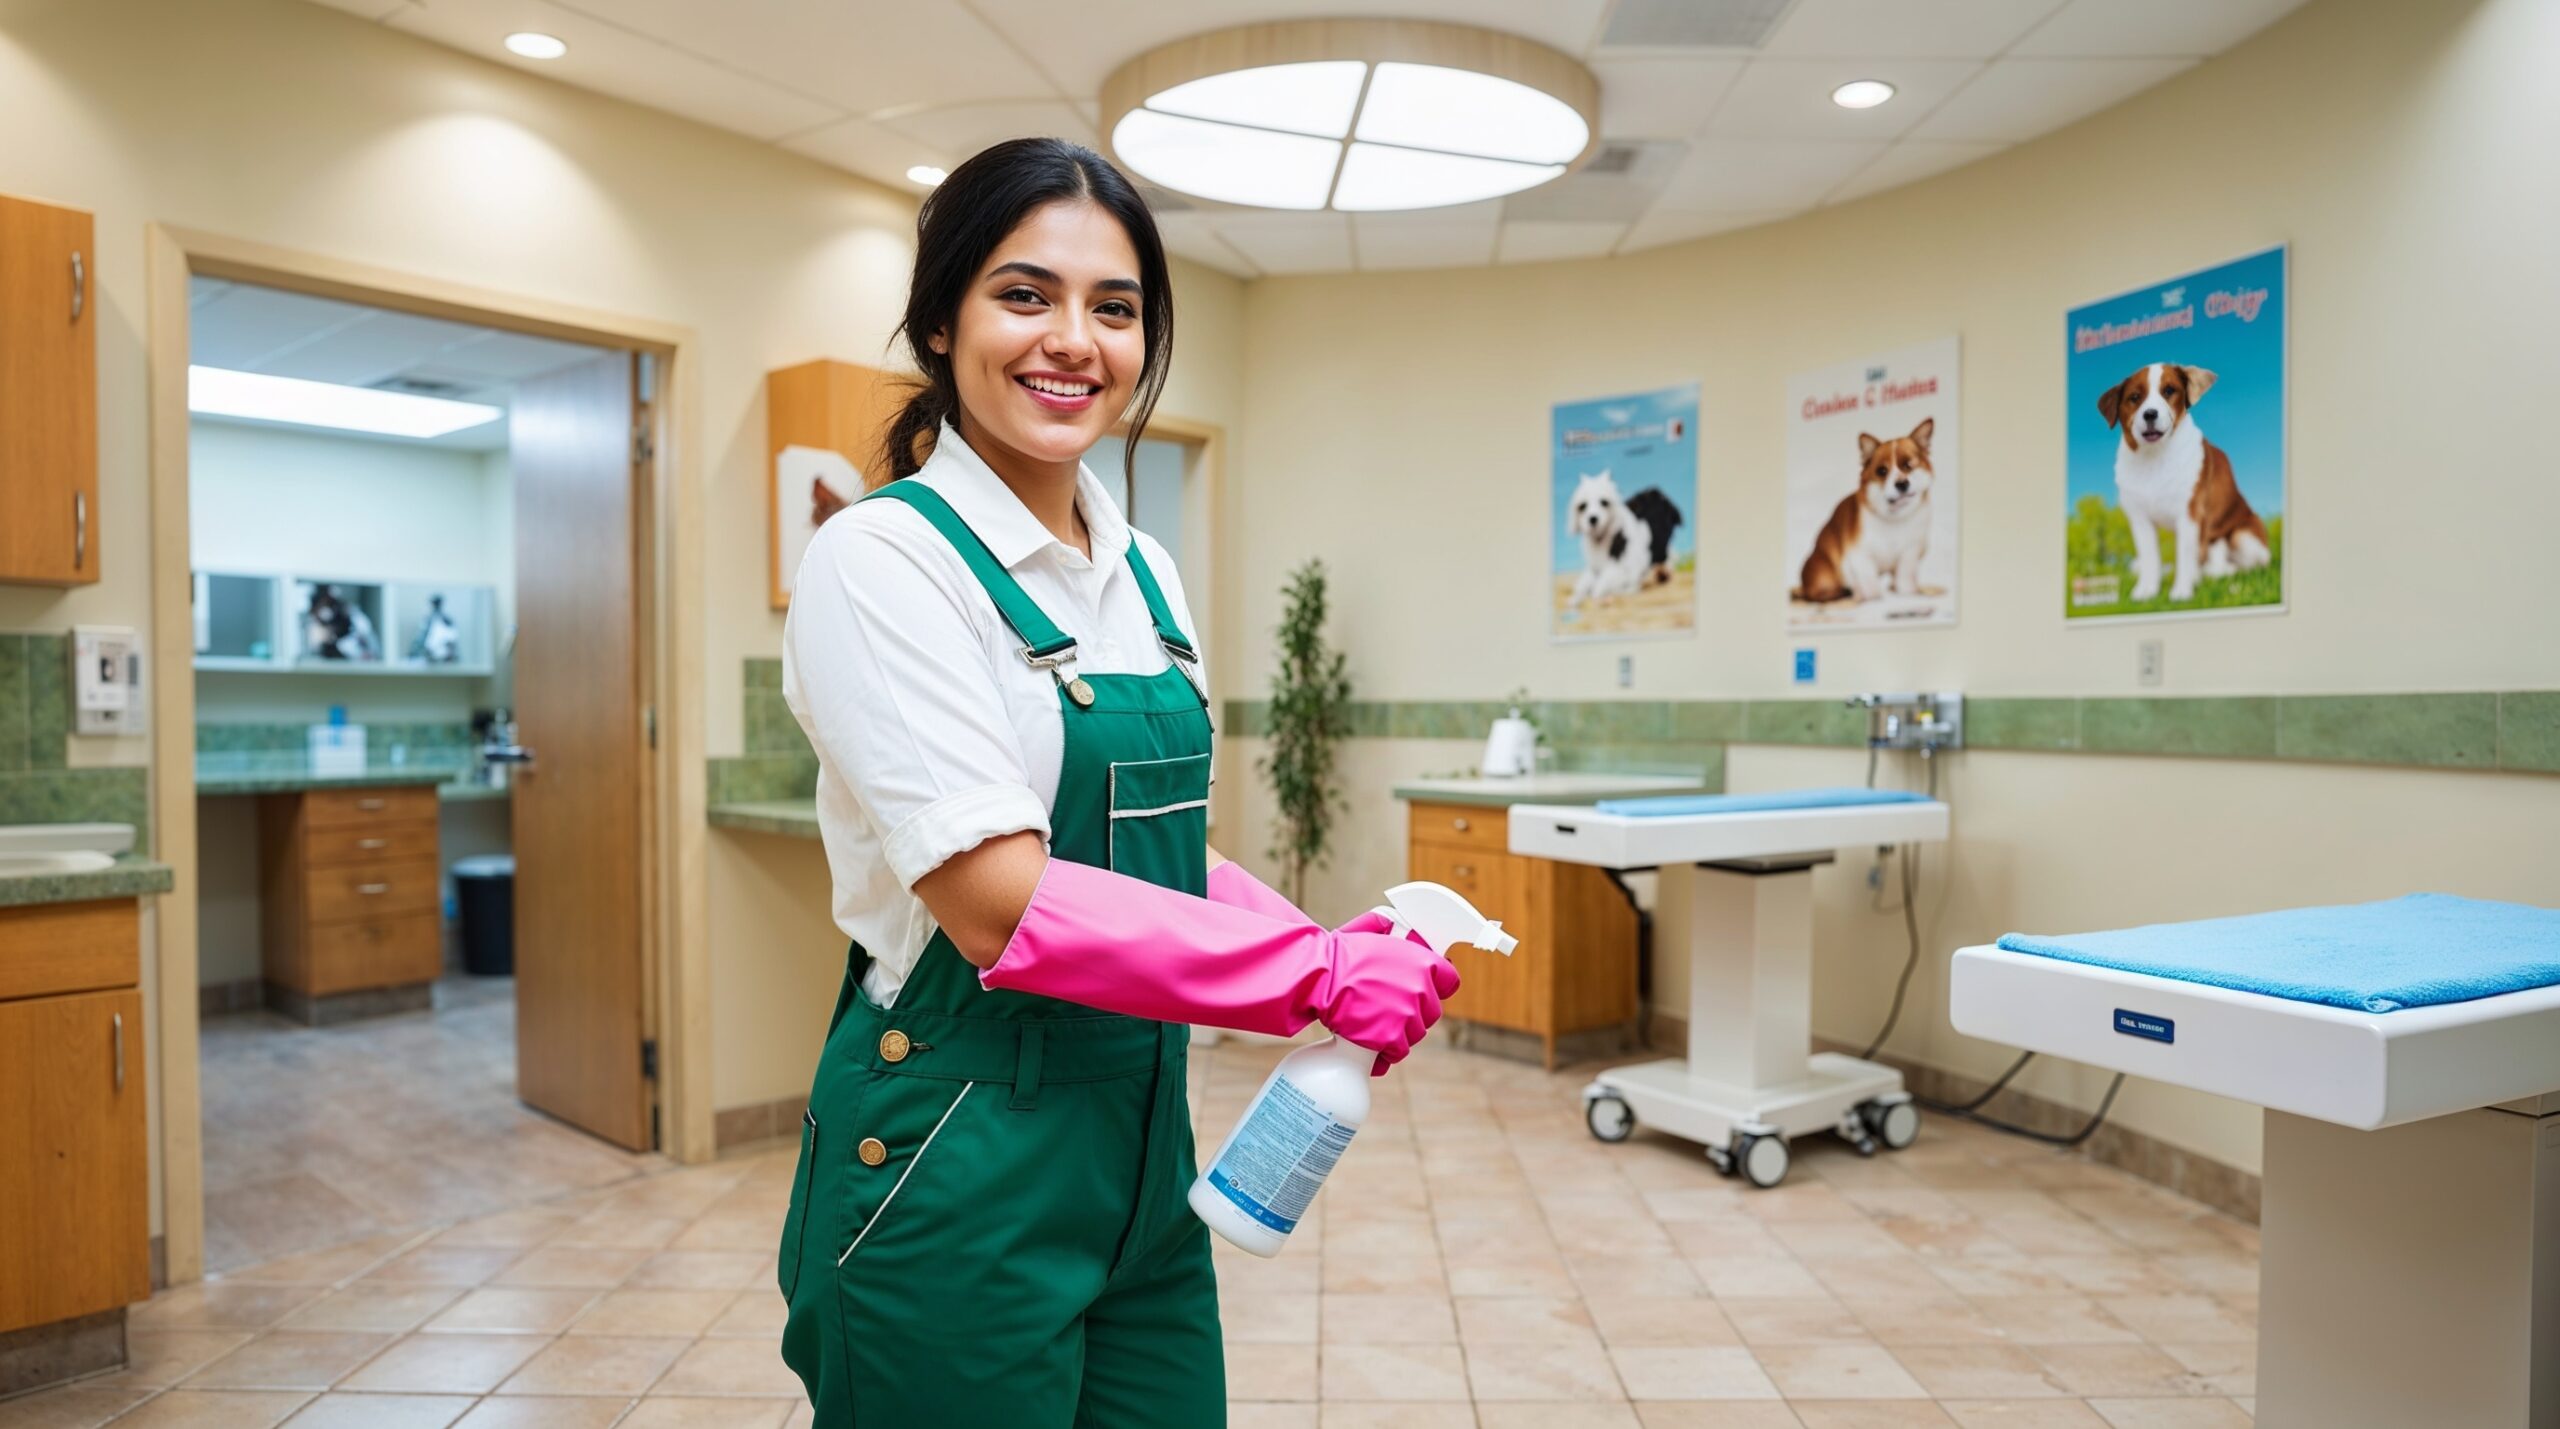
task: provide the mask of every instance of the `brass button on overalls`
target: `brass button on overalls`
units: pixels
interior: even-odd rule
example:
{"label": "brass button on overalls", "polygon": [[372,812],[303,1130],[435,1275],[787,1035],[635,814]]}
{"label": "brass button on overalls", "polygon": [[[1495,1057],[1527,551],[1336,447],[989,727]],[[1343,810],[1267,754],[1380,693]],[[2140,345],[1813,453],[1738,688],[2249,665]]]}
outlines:
{"label": "brass button on overalls", "polygon": [[884,1144],[878,1138],[864,1138],[857,1146],[857,1156],[867,1166],[877,1167],[885,1161],[887,1152]]}
{"label": "brass button on overalls", "polygon": [[911,1039],[901,1030],[892,1029],[883,1033],[878,1043],[878,1052],[883,1061],[894,1064],[903,1061],[911,1050]]}

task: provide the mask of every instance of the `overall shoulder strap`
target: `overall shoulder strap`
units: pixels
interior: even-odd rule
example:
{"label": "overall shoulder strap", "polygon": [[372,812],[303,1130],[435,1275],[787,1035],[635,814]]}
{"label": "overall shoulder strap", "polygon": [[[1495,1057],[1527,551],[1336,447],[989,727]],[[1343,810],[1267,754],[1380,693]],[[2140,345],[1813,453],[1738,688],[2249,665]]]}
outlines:
{"label": "overall shoulder strap", "polygon": [[1161,641],[1177,656],[1187,661],[1197,661],[1197,653],[1173,616],[1161,590],[1143,556],[1133,533],[1127,549],[1127,561],[1141,592]]}
{"label": "overall shoulder strap", "polygon": [[[979,537],[939,494],[911,477],[887,483],[858,500],[888,499],[900,501],[923,515],[958,553],[1025,648],[1025,657],[1035,664],[1051,664],[1075,652],[1076,640],[1060,631],[986,547]],[[1151,606],[1158,600],[1151,592]]]}

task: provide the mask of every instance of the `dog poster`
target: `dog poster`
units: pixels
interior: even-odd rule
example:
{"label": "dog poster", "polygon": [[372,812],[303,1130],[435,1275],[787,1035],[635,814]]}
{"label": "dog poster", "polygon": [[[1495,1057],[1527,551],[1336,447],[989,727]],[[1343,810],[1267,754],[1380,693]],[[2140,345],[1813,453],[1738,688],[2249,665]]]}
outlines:
{"label": "dog poster", "polygon": [[2066,619],[2281,612],[2285,606],[2287,250],[2282,246],[2072,310],[2067,317]]}
{"label": "dog poster", "polygon": [[1951,625],[1957,618],[1959,503],[1959,340],[1952,337],[1799,375],[1789,381],[1785,526],[1789,631],[1886,629]]}
{"label": "dog poster", "polygon": [[1695,521],[1698,474],[1698,385],[1689,385],[1629,396],[1556,404],[1552,409],[1551,494],[1551,637],[1561,640],[1692,635],[1696,620]]}

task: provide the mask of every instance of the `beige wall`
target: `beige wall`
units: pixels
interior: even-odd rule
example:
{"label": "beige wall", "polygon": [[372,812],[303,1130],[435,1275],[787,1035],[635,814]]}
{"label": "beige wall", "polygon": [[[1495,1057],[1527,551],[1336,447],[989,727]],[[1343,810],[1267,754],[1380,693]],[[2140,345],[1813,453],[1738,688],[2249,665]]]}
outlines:
{"label": "beige wall", "polygon": [[[910,263],[912,199],[768,146],[522,74],[298,0],[0,0],[0,191],[79,206],[96,214],[103,581],[71,593],[0,586],[0,629],[59,631],[78,621],[150,625],[144,231],[158,221],[497,290],[687,326],[698,336],[704,520],[704,588],[674,595],[703,607],[706,749],[715,756],[741,748],[741,659],[778,652],[781,617],[766,608],[763,373],[818,356],[881,363]],[[779,1097],[802,1089],[827,1005],[840,952],[825,925],[823,871],[815,846],[715,833],[708,863],[715,1106]],[[1231,426],[1237,417],[1241,285],[1217,273],[1177,264],[1185,336],[1164,410]],[[73,764],[145,764],[145,740],[74,740]]]}
{"label": "beige wall", "polygon": [[[1492,698],[1523,682],[1544,698],[1732,698],[1938,686],[1985,694],[2134,694],[2136,641],[2164,640],[2168,694],[2560,687],[2560,624],[2547,593],[2560,486],[2538,472],[2549,403],[2537,398],[2560,305],[2560,170],[2547,151],[2560,106],[2543,70],[2560,45],[2560,8],[2541,1],[2318,0],[2226,56],[2073,128],[1929,182],[1782,224],[1621,259],[1464,271],[1264,280],[1248,289],[1245,421],[1227,562],[1242,604],[1223,655],[1232,687],[1259,685],[1286,568],[1318,554],[1335,570],[1338,638],[1363,699]],[[1949,760],[1957,841],[1927,869],[1928,957],[1895,1049],[1986,1076],[2007,1058],[1945,1025],[1944,951],[2016,927],[2094,926],[2434,888],[2550,903],[2560,780],[2285,765],[1980,753]],[[2290,615],[2066,630],[2059,617],[2064,309],[2278,242],[2294,245]],[[1964,622],[1954,630],[1820,637],[1822,683],[1792,687],[1780,608],[1784,383],[1791,372],[1951,333],[1964,340]],[[1701,630],[1693,640],[1556,646],[1544,639],[1548,403],[1694,380],[1702,383]],[[1903,945],[1899,920],[1861,910],[1860,862],[1821,874],[1818,1030],[1863,1043],[1882,1015]],[[1381,788],[1392,775],[1470,764],[1469,745],[1361,741],[1350,755],[1356,827],[1318,902],[1342,915],[1402,874],[1399,814]],[[2129,1125],[2249,1168],[2257,1164],[2255,1110],[2146,1087],[2118,1104]],[[1731,762],[1734,789],[1859,779],[1863,755],[1744,747]],[[1240,747],[1224,772],[1246,829],[1267,828],[1268,807]],[[2103,1077],[2051,1067],[2029,1088],[2092,1106]],[[1620,653],[1634,655],[1634,689],[1613,684]]]}

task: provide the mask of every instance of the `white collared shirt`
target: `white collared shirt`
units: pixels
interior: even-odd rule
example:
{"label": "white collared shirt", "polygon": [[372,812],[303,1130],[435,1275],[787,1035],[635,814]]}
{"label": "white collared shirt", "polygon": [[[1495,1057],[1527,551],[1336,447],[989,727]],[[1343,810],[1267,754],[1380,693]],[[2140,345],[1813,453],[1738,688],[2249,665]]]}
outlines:
{"label": "white collared shirt", "polygon": [[[817,812],[832,875],[834,921],[873,958],[863,986],[878,1005],[889,1006],[937,926],[912,886],[948,859],[992,838],[1027,829],[1049,836],[1064,749],[1058,678],[1025,662],[1021,644],[961,557],[922,514],[900,501],[860,502],[828,520],[813,537],[798,572],[785,630],[782,691],[819,757]],[[1125,554],[1133,539],[1194,649],[1200,645],[1174,563],[1155,539],[1132,529],[1090,468],[1079,467],[1076,501],[1090,533],[1091,559],[1053,536],[947,423],[930,458],[913,477],[945,500],[1053,623],[1078,642],[1074,673],[1155,674],[1170,664]]]}

